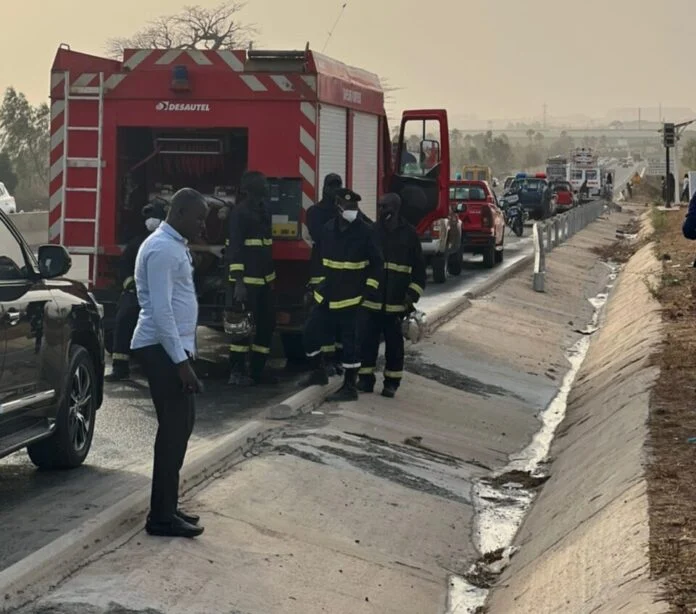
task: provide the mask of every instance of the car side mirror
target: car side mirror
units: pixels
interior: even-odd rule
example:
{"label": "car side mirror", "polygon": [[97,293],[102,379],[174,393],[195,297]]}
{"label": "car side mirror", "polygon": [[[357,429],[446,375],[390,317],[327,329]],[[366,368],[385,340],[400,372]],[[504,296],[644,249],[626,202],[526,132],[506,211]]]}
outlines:
{"label": "car side mirror", "polygon": [[61,245],[47,245],[39,246],[38,253],[38,260],[40,273],[42,277],[49,279],[63,276],[68,273],[72,265],[72,261],[71,257],[65,248]]}

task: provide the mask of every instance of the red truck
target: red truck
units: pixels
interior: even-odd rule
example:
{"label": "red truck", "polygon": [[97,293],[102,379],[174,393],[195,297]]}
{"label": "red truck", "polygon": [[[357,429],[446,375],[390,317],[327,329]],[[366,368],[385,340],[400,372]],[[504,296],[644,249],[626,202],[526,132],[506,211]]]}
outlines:
{"label": "red truck", "polygon": [[307,49],[301,51],[140,49],[126,50],[121,61],[83,54],[61,44],[51,70],[51,134],[49,240],[89,259],[89,282],[95,294],[105,306],[107,331],[118,294],[117,265],[124,244],[142,229],[141,207],[155,198],[168,199],[179,187],[190,186],[205,194],[211,206],[205,243],[196,273],[201,325],[221,327],[225,276],[220,256],[225,237],[225,224],[217,213],[226,206],[235,206],[240,177],[246,169],[259,170],[269,177],[278,293],[278,326],[289,358],[301,354],[299,335],[305,316],[303,297],[309,274],[310,241],[305,222],[305,210],[320,197],[323,177],[330,172],[340,173],[346,185],[362,195],[362,210],[374,220],[378,196],[385,191],[399,191],[404,199],[404,214],[425,236],[438,220],[449,218],[449,151],[447,117],[445,110],[408,111],[402,119],[399,147],[410,134],[421,134],[421,165],[417,172],[392,168],[391,144],[379,77]]}

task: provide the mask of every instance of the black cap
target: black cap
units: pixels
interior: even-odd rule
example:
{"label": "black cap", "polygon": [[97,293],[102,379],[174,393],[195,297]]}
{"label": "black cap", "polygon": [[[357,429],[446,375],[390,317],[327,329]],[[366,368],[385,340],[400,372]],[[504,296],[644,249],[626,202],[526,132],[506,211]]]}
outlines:
{"label": "black cap", "polygon": [[148,218],[154,218],[162,220],[166,220],[166,211],[165,207],[162,203],[158,202],[153,202],[147,204],[142,210],[143,217]]}
{"label": "black cap", "polygon": [[335,173],[330,173],[325,176],[324,181],[324,187],[342,187],[343,183],[341,176]]}
{"label": "black cap", "polygon": [[342,188],[336,192],[336,197],[344,201],[349,202],[361,202],[361,196],[355,192],[347,188]]}

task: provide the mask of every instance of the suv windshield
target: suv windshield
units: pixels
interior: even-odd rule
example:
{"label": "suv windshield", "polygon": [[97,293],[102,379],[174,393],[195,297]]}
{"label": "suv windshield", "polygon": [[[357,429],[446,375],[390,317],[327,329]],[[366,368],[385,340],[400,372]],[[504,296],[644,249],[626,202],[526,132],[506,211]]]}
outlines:
{"label": "suv windshield", "polygon": [[511,183],[510,188],[512,190],[522,190],[532,192],[540,192],[544,190],[545,184],[543,180],[537,179],[516,179]]}

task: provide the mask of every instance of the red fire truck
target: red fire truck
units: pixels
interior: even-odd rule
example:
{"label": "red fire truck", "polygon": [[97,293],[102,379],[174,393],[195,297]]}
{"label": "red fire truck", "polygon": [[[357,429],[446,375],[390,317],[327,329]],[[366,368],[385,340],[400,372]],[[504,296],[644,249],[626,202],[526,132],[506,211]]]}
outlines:
{"label": "red fire truck", "polygon": [[[247,168],[265,173],[270,182],[278,298],[278,329],[291,342],[304,321],[303,298],[311,246],[304,220],[305,210],[321,196],[322,177],[331,172],[340,173],[346,185],[362,195],[362,210],[374,219],[378,195],[390,189],[401,192],[405,202],[404,214],[425,235],[440,219],[449,217],[449,154],[447,116],[443,110],[408,111],[402,119],[401,140],[415,133],[422,135],[420,167],[409,166],[408,173],[392,168],[390,137],[384,107],[384,96],[378,76],[306,49],[302,51],[140,49],[126,50],[121,61],[84,54],[60,45],[51,71],[51,134],[49,239],[89,259],[89,280],[95,294],[107,309],[106,330],[119,290],[116,280],[117,263],[124,244],[142,229],[141,207],[156,198],[167,200],[175,190],[187,185],[205,194],[211,206],[207,227],[203,264],[196,274],[202,325],[221,326],[225,277],[221,257],[226,225],[219,214],[221,208],[234,205],[241,175]],[[286,353],[294,354],[292,343],[286,343]]]}

